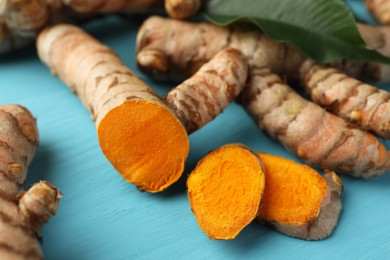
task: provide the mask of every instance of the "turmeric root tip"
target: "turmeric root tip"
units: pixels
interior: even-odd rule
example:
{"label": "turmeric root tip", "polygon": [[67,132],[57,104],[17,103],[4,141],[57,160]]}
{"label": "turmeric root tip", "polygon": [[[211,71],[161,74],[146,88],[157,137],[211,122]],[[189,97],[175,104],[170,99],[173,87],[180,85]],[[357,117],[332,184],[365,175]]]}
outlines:
{"label": "turmeric root tip", "polygon": [[157,192],[165,189],[180,178],[184,168],[184,164],[188,154],[189,148],[189,143],[187,134],[185,129],[171,111],[157,103],[143,100],[135,100],[126,102],[110,111],[104,117],[98,127],[98,134],[99,142],[103,152],[108,159],[126,180],[136,185],[141,189],[151,192]]}
{"label": "turmeric root tip", "polygon": [[378,21],[383,24],[390,24],[390,3],[389,1],[377,0],[365,0],[365,3],[367,8],[375,18]]}
{"label": "turmeric root tip", "polygon": [[323,239],[330,235],[337,224],[341,210],[341,201],[342,185],[341,181],[336,174],[332,172],[326,173],[324,178],[309,166],[297,163],[287,159],[269,154],[259,153],[259,155],[264,164],[266,175],[266,184],[263,199],[263,204],[258,214],[257,220],[262,223],[268,224],[281,233],[291,236],[307,240],[318,240]]}
{"label": "turmeric root tip", "polygon": [[185,19],[190,17],[197,13],[200,8],[201,4],[201,0],[165,0],[165,9],[167,13],[168,13],[170,17],[178,19]]}
{"label": "turmeric root tip", "polygon": [[200,227],[211,239],[233,239],[247,225],[255,218],[260,206],[265,182],[264,171],[260,159],[247,148],[240,145],[226,145],[210,153],[200,161],[187,180],[188,194],[191,206]]}

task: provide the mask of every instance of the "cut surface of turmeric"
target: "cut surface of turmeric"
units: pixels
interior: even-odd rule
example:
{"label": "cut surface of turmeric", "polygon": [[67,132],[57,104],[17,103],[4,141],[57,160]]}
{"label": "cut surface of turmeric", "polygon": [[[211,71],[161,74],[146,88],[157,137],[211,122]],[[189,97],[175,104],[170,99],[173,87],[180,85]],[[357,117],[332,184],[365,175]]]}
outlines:
{"label": "cut surface of turmeric", "polygon": [[260,217],[269,221],[301,223],[306,223],[317,216],[319,209],[327,191],[326,182],[314,169],[306,165],[299,164],[281,157],[268,154],[260,153],[259,155],[263,162],[265,167],[267,184],[266,183],[263,201],[263,206],[259,213]]}
{"label": "cut surface of turmeric", "polygon": [[[182,173],[189,149],[188,133],[201,127],[220,113],[239,93],[243,89],[247,75],[247,63],[241,52],[230,49],[223,50],[206,64],[204,69],[177,87],[168,102],[159,96],[129,69],[111,49],[105,46],[77,27],[64,24],[45,29],[39,36],[37,42],[38,52],[41,60],[48,65],[52,72],[65,82],[91,112],[96,126],[99,143],[104,154],[122,176],[126,180],[136,185],[142,190],[153,192],[162,191],[178,180]],[[220,91],[213,101],[217,104],[210,103],[210,98],[204,98],[204,93],[213,92],[220,86],[226,86],[226,89]],[[193,87],[190,82],[197,82],[200,87]],[[212,78],[213,82],[206,79]],[[196,125],[196,129],[191,126]]]}
{"label": "cut surface of turmeric", "polygon": [[211,239],[233,239],[247,225],[255,218],[260,207],[265,183],[265,175],[261,161],[257,155],[244,146],[232,144],[223,146],[211,152],[202,159],[191,173],[187,181],[188,191],[188,195],[193,212],[200,227]]}
{"label": "cut surface of turmeric", "polygon": [[189,145],[187,133],[185,129],[178,119],[172,113],[164,107],[155,103],[141,100],[126,102],[107,113],[99,125],[98,130],[99,143],[103,152],[107,158],[124,177],[128,181],[138,186],[141,190],[144,188],[151,192],[158,191],[165,189],[179,178],[184,169],[184,164],[188,153]]}
{"label": "cut surface of turmeric", "polygon": [[334,172],[326,172],[324,178],[310,167],[278,156],[264,153],[258,153],[264,164],[266,176],[266,182],[262,205],[257,218],[259,222],[267,224],[284,234],[295,237],[307,240],[316,240],[323,239],[331,234],[337,224],[342,207],[341,203],[342,183],[340,178]]}

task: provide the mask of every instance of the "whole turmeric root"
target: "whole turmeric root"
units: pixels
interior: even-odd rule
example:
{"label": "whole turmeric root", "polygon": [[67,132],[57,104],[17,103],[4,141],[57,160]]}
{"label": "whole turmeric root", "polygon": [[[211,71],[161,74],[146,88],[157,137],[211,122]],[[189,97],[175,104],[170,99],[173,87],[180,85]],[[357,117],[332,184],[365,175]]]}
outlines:
{"label": "whole turmeric root", "polygon": [[44,28],[48,26],[60,23],[81,23],[96,17],[100,14],[124,13],[129,14],[150,12],[155,13],[164,11],[164,0],[141,0],[111,1],[101,0],[97,1],[85,0],[2,0],[0,4],[0,55],[22,48],[31,44],[35,41],[37,34]]}
{"label": "whole turmeric root", "polygon": [[376,20],[383,24],[390,24],[390,1],[384,0],[365,0],[365,3],[368,10],[369,10]]}
{"label": "whole turmeric root", "polygon": [[341,179],[333,172],[326,172],[323,177],[310,167],[278,156],[262,153],[258,153],[264,165],[266,179],[266,183],[262,203],[262,207],[258,213],[257,220],[261,223],[268,225],[280,232],[289,236],[295,237],[307,240],[320,240],[326,238],[332,233],[337,224],[342,209],[341,196],[343,187]]}
{"label": "whole turmeric root", "polygon": [[192,210],[201,229],[212,239],[232,239],[236,237],[238,233],[254,219],[259,211],[263,194],[265,182],[265,175],[262,163],[258,156],[247,148],[241,145],[225,145],[211,152],[202,159],[191,173],[187,179],[188,195]]}
{"label": "whole turmeric root", "polygon": [[156,10],[159,9],[163,10],[164,4],[164,0],[61,0],[64,4],[72,9],[77,12],[84,13],[111,13],[115,12],[119,13],[134,12],[142,12],[154,9]]}
{"label": "whole turmeric root", "polygon": [[[307,58],[294,47],[288,44],[276,42],[256,28],[250,27],[220,27],[207,23],[182,21],[153,16],[145,20],[137,35],[137,65],[143,72],[160,81],[181,81],[196,72],[200,66],[209,60],[219,51],[227,47],[232,47],[241,51],[248,59],[250,67],[260,67],[267,66],[277,74],[285,76],[290,81],[298,81],[299,69],[301,65]],[[377,81],[385,81],[390,80],[390,66],[380,64],[343,60],[331,64],[352,77],[361,78]],[[376,49],[378,42],[370,41]]]}
{"label": "whole turmeric root", "polygon": [[390,93],[359,81],[348,76],[333,68],[318,64],[308,59],[302,66],[301,70],[301,74],[302,83],[311,99],[316,103],[344,119],[357,125],[364,130],[371,131],[383,138],[390,139]]}
{"label": "whole turmeric root", "polygon": [[201,6],[202,1],[200,0],[165,0],[165,9],[169,16],[173,18],[180,19],[184,19],[188,18],[192,16],[198,12]]}
{"label": "whole turmeric root", "polygon": [[1,105],[0,110],[0,178],[1,182],[0,189],[0,259],[44,259],[37,240],[37,233],[43,224],[57,211],[59,199],[61,195],[60,191],[47,182],[41,182],[33,186],[26,192],[20,192],[26,179],[27,169],[34,155],[38,142],[38,133],[34,119],[30,113],[23,107],[16,105]]}
{"label": "whole turmeric root", "polygon": [[[182,173],[189,149],[189,143],[187,130],[192,131],[198,128],[211,119],[228,104],[228,100],[234,99],[233,93],[239,93],[245,84],[247,73],[247,66],[245,58],[239,52],[232,50],[227,50],[218,55],[186,83],[171,94],[170,103],[177,104],[175,100],[179,103],[173,110],[148,86],[123,64],[114,52],[78,28],[68,25],[59,25],[46,29],[38,37],[37,45],[40,58],[56,74],[75,92],[91,112],[96,125],[99,142],[102,150],[106,157],[126,180],[136,185],[143,190],[154,192],[162,191],[178,180]],[[215,93],[216,83],[226,87],[225,92],[221,92],[214,100],[204,97],[203,92],[210,92]],[[202,83],[202,87],[196,88],[191,86],[192,82]],[[208,104],[219,109],[207,108]],[[182,96],[186,96],[186,100],[182,100]],[[224,79],[225,75],[232,75]]]}
{"label": "whole turmeric root", "polygon": [[45,0],[19,0],[17,1],[5,0],[0,3],[0,54],[5,53],[11,50],[21,48],[32,42],[35,38],[39,30],[43,28],[49,19],[49,8]]}
{"label": "whole turmeric root", "polygon": [[342,119],[326,111],[315,104],[304,99],[282,82],[280,78],[267,68],[252,68],[248,85],[242,93],[242,102],[259,126],[271,136],[277,139],[287,148],[308,164],[357,177],[367,178],[379,175],[390,169],[390,154],[386,149],[374,136],[347,123]]}

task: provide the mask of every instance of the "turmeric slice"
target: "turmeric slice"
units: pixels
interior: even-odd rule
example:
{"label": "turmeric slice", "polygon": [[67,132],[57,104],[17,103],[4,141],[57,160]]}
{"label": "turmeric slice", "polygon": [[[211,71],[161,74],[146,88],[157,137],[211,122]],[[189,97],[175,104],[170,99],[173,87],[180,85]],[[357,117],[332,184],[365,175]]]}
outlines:
{"label": "turmeric slice", "polygon": [[259,126],[272,137],[279,140],[286,148],[294,153],[306,163],[324,169],[330,169],[342,174],[346,174],[356,177],[368,178],[380,175],[390,169],[390,154],[383,145],[371,134],[361,130],[342,119],[326,111],[317,105],[304,99],[288,86],[275,74],[268,68],[251,69],[248,85],[241,94],[242,102]]}
{"label": "turmeric slice", "polygon": [[278,156],[262,153],[258,153],[264,165],[266,176],[266,183],[263,198],[263,203],[257,217],[258,221],[268,225],[280,232],[289,236],[295,237],[307,240],[318,240],[326,238],[332,233],[338,222],[342,207],[341,199],[342,189],[342,180],[333,172],[326,172],[323,177],[310,167]]}
{"label": "turmeric slice", "polygon": [[390,93],[386,91],[352,78],[333,68],[320,64],[309,59],[303,63],[300,73],[301,81],[312,101],[318,104],[333,113],[343,118],[347,121],[356,124],[362,129],[370,131],[383,138],[390,139]]}
{"label": "turmeric slice", "polygon": [[222,239],[226,240],[235,238],[241,230],[251,222],[256,216],[260,208],[265,182],[265,176],[263,167],[261,161],[258,156],[247,148],[241,145],[229,144],[231,145],[225,145],[211,152],[202,159],[191,173],[187,179],[188,195],[192,210],[201,229],[212,239]]}
{"label": "turmeric slice", "polygon": [[[192,131],[201,127],[222,111],[244,86],[247,75],[247,67],[246,60],[240,52],[229,49],[222,51],[201,70],[185,83],[177,89],[168,103],[174,104],[176,99],[184,109],[176,107],[172,108],[148,86],[129,69],[128,69],[114,52],[78,28],[70,25],[59,25],[46,29],[38,37],[37,45],[40,58],[56,74],[77,94],[84,104],[91,112],[96,125],[99,144],[104,154],[122,176],[126,180],[136,185],[142,190],[153,192],[162,191],[178,180],[182,173],[189,149],[189,143],[187,130]],[[205,91],[214,92],[218,85],[227,86],[213,102],[220,106],[218,111],[209,109],[205,118],[200,109],[210,105],[210,99],[201,97]],[[190,86],[192,82],[197,82],[201,87]],[[207,81],[208,77],[214,81]],[[227,74],[231,76],[224,78]],[[180,98],[186,96],[185,100]]]}
{"label": "turmeric slice", "polygon": [[38,143],[39,136],[34,117],[31,114],[26,108],[18,105],[0,105],[0,217],[0,244],[2,245],[0,249],[0,259],[43,259],[43,255],[37,239],[38,233],[45,222],[56,213],[61,195],[60,191],[48,182],[42,181],[34,185],[26,192],[22,191],[26,179],[27,169],[31,162],[35,153]]}

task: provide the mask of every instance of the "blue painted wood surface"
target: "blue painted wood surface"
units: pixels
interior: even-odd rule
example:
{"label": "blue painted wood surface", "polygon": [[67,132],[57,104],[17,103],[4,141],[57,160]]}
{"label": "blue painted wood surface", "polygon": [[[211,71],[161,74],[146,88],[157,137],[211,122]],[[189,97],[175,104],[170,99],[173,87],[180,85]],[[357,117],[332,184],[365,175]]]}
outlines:
{"label": "blue painted wood surface", "polygon": [[[212,241],[199,228],[189,206],[185,183],[186,177],[199,159],[209,151],[226,143],[241,142],[255,150],[278,154],[293,159],[297,159],[260,131],[241,107],[236,104],[230,105],[226,111],[214,121],[190,137],[191,149],[185,172],[179,182],[163,193],[151,194],[141,192],[121,178],[102,154],[97,142],[95,128],[88,112],[64,84],[50,74],[48,70],[37,58],[34,47],[0,59],[0,103],[18,103],[28,107],[37,118],[41,139],[39,148],[29,171],[27,187],[38,180],[49,180],[62,190],[64,195],[58,213],[44,228],[42,233],[44,242],[42,248],[47,259],[257,259],[379,259],[390,258],[390,172],[373,180],[361,180],[343,176],[345,191],[343,199],[344,208],[338,226],[332,236],[323,241],[309,242],[287,237],[254,222],[244,229],[234,241]],[[117,51],[128,66],[137,72],[134,57],[136,31],[141,22],[109,18],[87,25],[87,30]],[[145,80],[161,94],[167,92],[171,86],[158,84]],[[362,11],[356,1],[350,1],[356,9]],[[390,142],[385,143],[390,149]]]}

